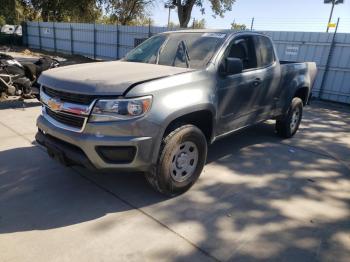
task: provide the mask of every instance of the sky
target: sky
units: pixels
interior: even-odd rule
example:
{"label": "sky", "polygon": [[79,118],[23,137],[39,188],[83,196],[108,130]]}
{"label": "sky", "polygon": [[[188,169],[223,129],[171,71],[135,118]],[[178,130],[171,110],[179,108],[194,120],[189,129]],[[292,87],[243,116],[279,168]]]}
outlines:
{"label": "sky", "polygon": [[[204,5],[206,12],[203,16],[199,9],[195,7],[192,13],[192,19],[206,19],[206,28],[230,28],[233,21],[245,24],[250,27],[252,18],[254,16],[254,29],[259,30],[275,30],[298,31],[325,31],[326,29],[331,9],[331,4],[324,4],[322,0],[237,0],[230,12],[226,12],[224,18],[214,18],[211,9],[209,0],[204,0]],[[340,17],[339,32],[350,32],[350,0],[344,0],[344,4],[336,5],[333,16],[333,22],[336,23],[338,17]],[[152,18],[157,26],[166,26],[168,18],[168,9],[165,9],[161,1],[157,1],[151,9]],[[178,25],[178,22],[176,10],[171,10],[171,20]]]}

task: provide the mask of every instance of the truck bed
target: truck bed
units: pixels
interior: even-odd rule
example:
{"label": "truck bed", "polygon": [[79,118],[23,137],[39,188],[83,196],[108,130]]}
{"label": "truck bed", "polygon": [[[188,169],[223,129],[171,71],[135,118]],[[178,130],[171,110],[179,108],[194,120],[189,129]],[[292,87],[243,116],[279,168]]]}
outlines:
{"label": "truck bed", "polygon": [[298,83],[303,83],[310,88],[309,96],[312,91],[312,82],[313,84],[317,73],[317,68],[316,63],[312,62],[304,62],[284,61],[280,61],[281,69],[281,84],[280,103],[279,107],[284,109],[284,105],[283,101],[289,101],[290,97],[288,96],[294,95],[293,91],[292,94],[289,89],[293,89],[297,90],[298,88],[302,88],[305,86],[294,86]]}

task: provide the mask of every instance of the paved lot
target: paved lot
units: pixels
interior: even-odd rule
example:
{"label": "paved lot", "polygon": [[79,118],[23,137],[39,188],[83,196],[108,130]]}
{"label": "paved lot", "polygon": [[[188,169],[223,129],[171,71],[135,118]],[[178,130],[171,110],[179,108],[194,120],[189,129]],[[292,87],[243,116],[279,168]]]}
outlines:
{"label": "paved lot", "polygon": [[208,162],[200,179],[191,191],[175,199],[167,199],[152,191],[140,174],[104,174],[92,173],[80,168],[65,168],[48,157],[44,150],[32,142],[36,131],[35,120],[41,109],[34,100],[24,104],[16,103],[2,104],[0,112],[0,261],[210,261],[214,260],[227,261],[349,261],[350,253],[350,112],[325,104],[316,104],[307,109],[301,130],[293,140],[282,140],[275,136],[273,123],[265,123],[217,142],[210,148]]}

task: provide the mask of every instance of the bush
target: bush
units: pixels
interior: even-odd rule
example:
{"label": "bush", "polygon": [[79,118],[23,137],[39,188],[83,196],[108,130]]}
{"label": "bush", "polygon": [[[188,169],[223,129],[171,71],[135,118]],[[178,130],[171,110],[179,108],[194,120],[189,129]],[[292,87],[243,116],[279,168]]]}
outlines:
{"label": "bush", "polygon": [[1,27],[6,24],[6,21],[4,16],[0,16],[0,27]]}

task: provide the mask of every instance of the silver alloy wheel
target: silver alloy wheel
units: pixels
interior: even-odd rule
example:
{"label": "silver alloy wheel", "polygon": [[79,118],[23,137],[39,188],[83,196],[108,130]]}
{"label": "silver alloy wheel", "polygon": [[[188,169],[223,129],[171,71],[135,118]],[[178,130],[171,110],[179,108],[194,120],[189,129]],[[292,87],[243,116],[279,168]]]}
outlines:
{"label": "silver alloy wheel", "polygon": [[187,141],[178,146],[174,151],[172,155],[171,169],[170,171],[173,179],[178,182],[183,182],[193,174],[197,166],[198,160],[198,154],[199,154],[197,146],[193,142]]}
{"label": "silver alloy wheel", "polygon": [[290,125],[291,132],[293,133],[297,127],[300,119],[301,114],[300,113],[300,109],[298,106],[293,112],[293,113]]}

